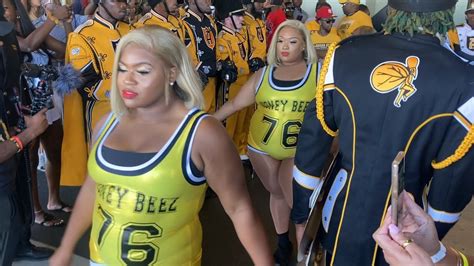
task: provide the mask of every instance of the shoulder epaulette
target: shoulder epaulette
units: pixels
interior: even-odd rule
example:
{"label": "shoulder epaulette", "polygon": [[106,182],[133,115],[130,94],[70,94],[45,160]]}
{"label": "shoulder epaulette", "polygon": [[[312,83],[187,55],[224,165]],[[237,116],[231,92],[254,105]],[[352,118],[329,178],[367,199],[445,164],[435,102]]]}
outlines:
{"label": "shoulder epaulette", "polygon": [[321,67],[321,71],[317,85],[315,98],[316,100],[316,115],[324,131],[329,135],[333,137],[337,136],[338,132],[331,129],[327,124],[325,120],[324,113],[324,89],[325,77],[329,70],[329,66],[333,55],[338,45],[337,43],[332,43],[329,47],[323,63]]}
{"label": "shoulder epaulette", "polygon": [[74,31],[74,32],[79,33],[84,29],[93,25],[94,24],[94,20],[92,19],[88,19],[87,21],[77,27]]}
{"label": "shoulder epaulette", "polygon": [[137,23],[142,24],[146,21],[150,19],[151,17],[152,19],[152,14],[148,12],[149,13],[147,13],[141,17]]}

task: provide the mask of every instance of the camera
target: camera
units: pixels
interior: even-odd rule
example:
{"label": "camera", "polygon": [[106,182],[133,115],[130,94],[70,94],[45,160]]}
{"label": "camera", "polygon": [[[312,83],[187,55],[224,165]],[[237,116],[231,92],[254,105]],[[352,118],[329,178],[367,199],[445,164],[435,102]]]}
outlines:
{"label": "camera", "polygon": [[53,93],[52,86],[52,82],[56,80],[59,76],[58,70],[55,66],[47,65],[46,66],[27,63],[22,64],[22,76],[26,79],[29,90],[28,89],[31,100],[31,116],[37,113],[44,108],[50,109],[54,108]]}

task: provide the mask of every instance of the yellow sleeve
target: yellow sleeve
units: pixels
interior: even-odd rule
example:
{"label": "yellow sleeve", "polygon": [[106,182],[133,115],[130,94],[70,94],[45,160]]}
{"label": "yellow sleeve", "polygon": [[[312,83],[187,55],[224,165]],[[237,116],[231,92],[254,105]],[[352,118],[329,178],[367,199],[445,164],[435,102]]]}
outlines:
{"label": "yellow sleeve", "polygon": [[[93,49],[82,35],[74,32],[69,35],[66,47],[65,63],[69,63],[77,70],[81,72],[81,76],[83,80],[83,88],[92,88],[101,78],[100,66],[93,50]],[[82,88],[78,88],[80,92]]]}
{"label": "yellow sleeve", "polygon": [[184,35],[184,41],[183,41],[185,45],[192,62],[196,69],[200,68],[199,67],[199,60],[197,52],[197,47],[196,43],[195,36],[191,28],[187,22],[183,20],[181,20],[181,25],[183,29]]}
{"label": "yellow sleeve", "polygon": [[372,20],[368,15],[361,11],[358,12],[360,13],[355,23],[355,24],[353,28],[354,30],[352,31],[354,31],[361,27],[368,27],[373,28]]}
{"label": "yellow sleeve", "polygon": [[218,35],[217,40],[217,48],[216,55],[217,61],[224,61],[227,59],[232,60],[232,52],[231,48],[228,43],[225,39],[224,35],[222,32]]}
{"label": "yellow sleeve", "polygon": [[460,45],[460,43],[458,33],[456,29],[451,29],[453,30],[448,31],[447,36],[449,40],[449,44],[450,46],[453,50]]}
{"label": "yellow sleeve", "polygon": [[250,40],[251,50],[251,55],[249,59],[255,58],[259,58],[265,61],[266,55],[266,33],[265,26],[260,25],[256,20],[254,24],[249,25],[248,30]]}

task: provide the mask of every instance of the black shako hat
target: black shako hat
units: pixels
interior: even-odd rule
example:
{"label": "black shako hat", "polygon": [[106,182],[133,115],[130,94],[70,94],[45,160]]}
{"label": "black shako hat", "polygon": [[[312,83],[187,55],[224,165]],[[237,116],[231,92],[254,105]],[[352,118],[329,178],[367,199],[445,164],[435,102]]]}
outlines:
{"label": "black shako hat", "polygon": [[446,10],[455,6],[457,0],[388,0],[388,6],[389,6],[397,10],[409,12],[421,12],[426,13]]}
{"label": "black shako hat", "polygon": [[228,17],[232,15],[243,15],[245,10],[246,10],[243,6],[241,2],[242,1],[236,0],[214,0],[214,5],[216,9],[216,14],[219,20],[223,20]]}
{"label": "black shako hat", "polygon": [[163,0],[148,0],[148,3],[151,8],[154,9],[156,5],[161,4],[159,3],[163,2]]}

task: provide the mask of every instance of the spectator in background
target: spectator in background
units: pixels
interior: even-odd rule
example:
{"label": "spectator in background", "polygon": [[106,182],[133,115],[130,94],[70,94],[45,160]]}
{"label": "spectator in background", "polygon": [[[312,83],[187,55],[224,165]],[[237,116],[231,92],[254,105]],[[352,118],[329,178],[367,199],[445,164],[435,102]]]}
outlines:
{"label": "spectator in background", "polygon": [[283,2],[283,6],[286,18],[287,19],[295,19],[293,18],[294,14],[294,10],[295,10],[292,0],[284,0]]}
{"label": "spectator in background", "polygon": [[[62,113],[63,99],[54,89],[53,101],[54,99],[54,108],[50,110],[46,113],[49,125],[46,131],[36,140],[31,142],[30,149],[31,167],[33,191],[33,202],[35,214],[35,223],[45,226],[55,226],[63,224],[63,220],[45,212],[42,207],[39,198],[37,190],[37,173],[36,168],[38,164],[38,152],[39,144],[41,143],[47,157],[46,171],[46,175],[48,187],[48,198],[47,209],[50,211],[60,211],[68,213],[71,211],[71,207],[62,201],[60,195],[61,150],[61,145],[63,137],[62,118]],[[56,26],[51,31],[49,35],[56,40],[66,45],[68,34],[80,25],[87,21],[87,17],[82,15],[74,15],[69,18],[58,22]],[[43,0],[41,3],[45,14],[36,19],[33,23],[37,28],[44,24],[53,10],[62,8],[61,4],[59,0]],[[46,62],[33,62],[43,64],[51,64],[60,66],[64,64],[64,58],[52,59],[50,60],[44,52],[40,51],[34,51],[34,58],[42,58],[46,55]]]}
{"label": "spectator in background", "polygon": [[470,62],[471,65],[474,65],[474,1],[470,1],[465,12],[465,16],[466,22],[463,24],[456,27],[455,29],[448,32],[448,44],[454,52],[464,59]]}
{"label": "spectator in background", "polygon": [[294,11],[293,12],[293,18],[302,22],[303,23],[305,23],[308,18],[308,15],[306,11],[302,9],[303,0],[293,0]]}
{"label": "spectator in background", "polygon": [[345,15],[339,23],[338,22],[337,29],[338,35],[343,39],[347,38],[353,35],[355,31],[362,27],[367,28],[373,28],[372,20],[367,14],[360,10],[360,0],[339,0],[339,2],[342,6],[343,11]]}
{"label": "spectator in background", "polygon": [[287,19],[284,9],[283,2],[283,0],[270,0],[268,5],[265,6],[269,8],[270,8],[270,12],[268,14],[266,18],[267,38],[267,48],[270,44],[275,31],[279,25]]}
{"label": "spectator in background", "polygon": [[336,17],[333,12],[330,6],[324,5],[316,10],[316,16],[314,21],[310,21],[306,23],[306,28],[310,31],[311,39],[312,43],[316,50],[317,56],[319,61],[323,60],[326,54],[328,48],[330,44],[335,42],[339,42],[341,39],[337,33],[337,30],[333,26]]}
{"label": "spectator in background", "polygon": [[[64,58],[65,50],[65,44],[48,35],[57,24],[70,18],[71,14],[69,9],[63,6],[59,6],[47,13],[47,17],[42,25],[36,29],[26,14],[26,11],[20,1],[16,0],[4,0],[4,4],[6,11],[5,16],[8,21],[15,24],[19,42],[20,50],[25,54],[25,61],[32,63],[45,65],[49,64],[52,59],[60,59]],[[61,205],[59,197],[59,185],[51,185],[59,182],[59,174],[60,162],[58,157],[60,156],[60,144],[55,150],[53,145],[56,145],[58,134],[61,134],[60,121],[55,124],[52,122],[60,118],[61,112],[50,110],[47,115],[54,125],[48,129],[48,133],[39,136],[47,150],[47,154],[54,166],[50,164],[47,169],[48,175],[51,179],[48,179],[49,188],[54,195],[50,207],[56,209]],[[38,164],[38,142],[34,139],[30,148],[30,152],[32,171],[31,175],[32,195],[35,213],[34,221],[40,225],[51,226],[63,224],[63,220],[43,211],[40,205],[39,201],[37,185],[36,167]],[[56,132],[51,136],[47,137],[50,132]]]}
{"label": "spectator in background", "polygon": [[[20,103],[11,101],[24,91],[19,89],[21,56],[18,47],[22,48],[17,41],[18,32],[21,28],[21,24],[16,22],[17,16],[23,15],[24,21],[29,21],[26,11],[20,2],[0,2],[0,115],[0,227],[0,265],[11,265],[14,259],[43,260],[47,258],[52,254],[52,250],[33,246],[30,241],[32,213],[31,198],[28,179],[27,156],[23,150],[26,145],[44,131],[48,127],[44,109],[33,116],[24,116],[20,111]],[[27,128],[22,128],[22,119]],[[48,28],[42,29],[48,34]],[[25,99],[26,95],[18,99]]]}

